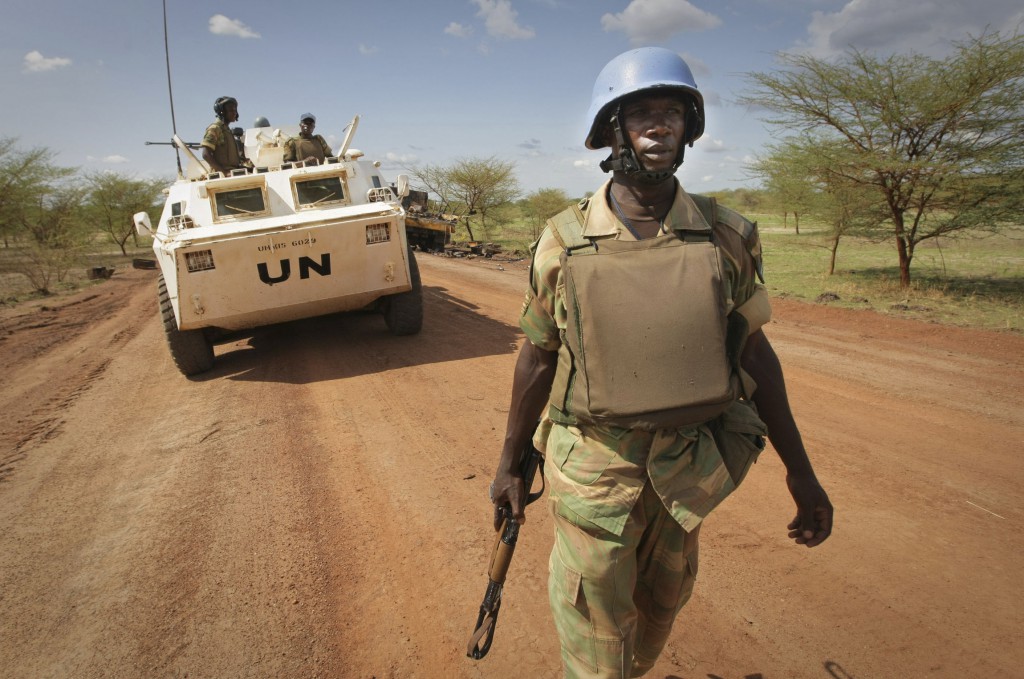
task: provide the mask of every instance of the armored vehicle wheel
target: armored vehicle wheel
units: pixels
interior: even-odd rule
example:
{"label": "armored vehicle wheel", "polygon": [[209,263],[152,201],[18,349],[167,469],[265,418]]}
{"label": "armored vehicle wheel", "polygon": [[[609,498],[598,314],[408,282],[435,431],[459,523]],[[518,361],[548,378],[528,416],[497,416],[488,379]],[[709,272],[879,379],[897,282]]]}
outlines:
{"label": "armored vehicle wheel", "polygon": [[423,312],[421,280],[414,254],[410,248],[408,252],[412,290],[387,297],[383,301],[383,313],[388,329],[395,335],[410,335],[418,333],[422,329]]}
{"label": "armored vehicle wheel", "polygon": [[178,329],[166,284],[162,273],[158,280],[159,303],[161,318],[172,358],[181,373],[187,376],[191,376],[210,370],[214,362],[213,349],[202,330],[190,330],[182,331]]}

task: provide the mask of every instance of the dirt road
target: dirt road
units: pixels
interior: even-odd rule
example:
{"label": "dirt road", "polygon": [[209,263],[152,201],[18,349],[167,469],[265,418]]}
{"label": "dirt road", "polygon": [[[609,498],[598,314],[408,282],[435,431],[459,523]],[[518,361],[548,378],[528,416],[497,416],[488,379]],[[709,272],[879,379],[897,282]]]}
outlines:
{"label": "dirt road", "polygon": [[[546,600],[546,566],[552,531],[545,504],[534,505],[521,535],[492,652],[478,663],[464,656],[482,592],[491,537],[486,492],[505,422],[525,272],[521,265],[420,256],[426,300],[425,328],[419,337],[391,338],[378,315],[354,314],[269,327],[219,347],[214,372],[190,382],[174,370],[155,311],[155,272],[127,270],[98,287],[60,301],[0,311],[0,409],[0,678],[268,677],[421,678],[559,676],[558,648]],[[705,522],[698,586],[652,678],[736,678],[1019,677],[1024,670],[1022,573],[1024,336],[955,329],[781,300],[768,333],[786,367],[790,397],[818,470],[838,510],[833,539],[815,551],[792,546],[784,535],[792,510],[776,455],[767,450],[741,489]]]}

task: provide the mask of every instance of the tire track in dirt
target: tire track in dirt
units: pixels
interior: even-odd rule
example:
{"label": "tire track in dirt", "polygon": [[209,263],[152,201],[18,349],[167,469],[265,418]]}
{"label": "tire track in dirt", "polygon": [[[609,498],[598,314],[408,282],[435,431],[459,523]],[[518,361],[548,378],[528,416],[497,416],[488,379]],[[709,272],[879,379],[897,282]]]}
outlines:
{"label": "tire track in dirt", "polygon": [[[0,351],[4,364],[12,367],[10,383],[31,385],[22,392],[5,392],[3,407],[5,418],[0,439],[0,482],[8,479],[32,450],[62,435],[65,422],[63,414],[88,392],[103,376],[116,352],[138,334],[148,314],[142,310],[148,306],[137,283],[153,275],[130,271],[100,285],[50,304],[7,311],[0,321]],[[21,374],[27,372],[40,373],[38,380],[23,380]],[[52,369],[59,379],[48,379],[43,372]]]}

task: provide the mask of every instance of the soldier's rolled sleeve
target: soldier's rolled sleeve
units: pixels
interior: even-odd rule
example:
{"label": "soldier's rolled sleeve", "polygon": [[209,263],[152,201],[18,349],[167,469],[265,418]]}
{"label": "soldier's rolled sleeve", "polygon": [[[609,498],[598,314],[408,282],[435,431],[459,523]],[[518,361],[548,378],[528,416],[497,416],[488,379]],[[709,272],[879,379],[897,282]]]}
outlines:
{"label": "soldier's rolled sleeve", "polygon": [[519,321],[520,326],[527,338],[538,347],[550,351],[556,351],[561,344],[560,329],[565,327],[564,320],[564,304],[560,298],[559,291],[562,281],[559,258],[562,248],[546,228],[538,240],[532,247],[533,255],[530,272],[530,288],[527,290]]}
{"label": "soldier's rolled sleeve", "polygon": [[749,333],[752,334],[765,325],[771,320],[771,307],[768,294],[766,288],[762,285],[756,284],[752,293],[748,299],[735,310],[747,320]]}
{"label": "soldier's rolled sleeve", "polygon": [[214,151],[221,142],[221,136],[219,133],[219,128],[215,125],[211,125],[206,129],[201,145]]}
{"label": "soldier's rolled sleeve", "polygon": [[760,249],[760,244],[755,231],[746,242],[740,234],[727,226],[720,224],[716,228],[716,235],[723,255],[728,311],[743,307],[757,292],[761,288],[759,295],[764,293],[763,286],[758,285],[758,261],[753,250],[756,246],[758,256]]}

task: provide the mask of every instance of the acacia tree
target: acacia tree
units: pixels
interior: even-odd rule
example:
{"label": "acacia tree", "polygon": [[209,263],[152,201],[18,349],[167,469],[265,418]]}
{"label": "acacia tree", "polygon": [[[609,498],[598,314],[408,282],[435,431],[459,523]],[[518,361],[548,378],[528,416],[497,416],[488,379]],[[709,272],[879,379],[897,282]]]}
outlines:
{"label": "acacia tree", "polygon": [[25,151],[17,148],[17,137],[0,137],[0,231],[5,247],[9,247],[11,240],[19,237],[24,227],[26,211],[38,204],[43,196],[75,173],[75,169],[58,167],[52,161],[56,153],[46,148],[38,147]]}
{"label": "acacia tree", "polygon": [[766,122],[800,132],[815,132],[824,142],[818,155],[834,177],[869,190],[873,198],[871,209],[884,209],[898,253],[901,286],[909,287],[915,247],[923,241],[972,229],[996,230],[1009,219],[1017,219],[1024,202],[1024,161],[1019,150],[1024,129],[1024,37],[987,34],[957,44],[950,57],[935,59],[916,54],[894,55],[884,59],[853,49],[834,63],[805,54],[778,54],[785,71],[749,74],[755,89],[744,101],[771,110],[777,115]]}
{"label": "acacia tree", "polygon": [[120,248],[123,256],[127,256],[126,243],[136,233],[133,217],[135,213],[150,210],[161,194],[162,189],[168,182],[162,179],[135,179],[119,173],[96,172],[86,175],[86,186],[88,190],[87,210],[90,217]]}
{"label": "acacia tree", "polygon": [[450,166],[431,165],[408,168],[429,190],[438,195],[442,204],[457,205],[463,210],[470,239],[475,240],[468,216],[479,213],[481,224],[486,229],[486,216],[496,208],[516,200],[521,192],[515,173],[515,163],[492,156],[487,158],[459,158]]}
{"label": "acacia tree", "polygon": [[810,215],[829,225],[829,242],[830,258],[828,274],[834,274],[838,248],[841,240],[845,235],[857,235],[877,239],[886,216],[863,183],[850,181],[845,172],[836,172],[834,162],[836,141],[803,134],[801,137],[790,137],[777,144],[768,146],[769,151],[750,166],[750,171],[763,180],[773,199],[784,212],[793,212],[796,222],[796,232],[799,233],[799,214]]}
{"label": "acacia tree", "polygon": [[783,213],[784,225],[788,225],[788,214],[793,213],[795,233],[799,235],[800,215],[809,211],[813,202],[816,198],[813,174],[797,141],[789,140],[784,143],[769,145],[767,153],[757,158],[749,167],[750,172],[761,179],[765,189],[777,209]]}
{"label": "acacia tree", "polygon": [[460,208],[454,205],[455,199],[454,190],[449,181],[449,172],[447,167],[440,165],[413,165],[405,168],[419,180],[420,188],[437,196],[439,203],[439,211],[443,213],[452,212]]}
{"label": "acacia tree", "polygon": [[30,236],[30,242],[15,265],[16,269],[28,278],[38,292],[49,294],[53,281],[63,281],[67,273],[75,263],[89,239],[89,233],[82,218],[85,189],[72,183],[59,186],[49,186],[30,204],[23,205],[18,217],[22,231]]}
{"label": "acacia tree", "polygon": [[573,202],[562,189],[552,188],[545,188],[533,192],[526,196],[526,212],[531,221],[533,238],[537,239],[546,221],[569,206]]}

